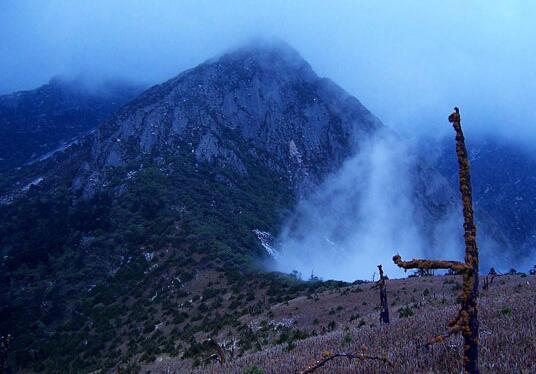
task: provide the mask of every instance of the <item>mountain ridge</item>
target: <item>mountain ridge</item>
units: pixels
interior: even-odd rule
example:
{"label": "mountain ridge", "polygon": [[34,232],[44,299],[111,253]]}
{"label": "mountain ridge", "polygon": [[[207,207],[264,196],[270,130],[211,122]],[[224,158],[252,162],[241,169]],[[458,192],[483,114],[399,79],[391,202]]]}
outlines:
{"label": "mountain ridge", "polygon": [[0,96],[0,172],[5,174],[10,171],[27,163],[34,162],[44,155],[87,132],[95,128],[98,123],[105,119],[121,106],[136,96],[141,89],[139,86],[119,81],[111,81],[92,88],[77,80],[71,81],[58,77],[54,77],[46,84],[34,90],[21,91],[10,94]]}
{"label": "mountain ridge", "polygon": [[[13,349],[17,367],[37,370],[89,371],[117,364],[117,356],[124,362],[137,362],[144,353],[154,348],[193,358],[209,331],[236,330],[228,322],[261,306],[258,296],[238,302],[243,287],[261,287],[274,293],[270,300],[283,300],[276,289],[290,287],[288,295],[300,293],[307,287],[285,276],[264,274],[258,262],[269,257],[253,230],[277,233],[280,223],[293,207],[297,198],[333,171],[381,124],[357,101],[327,81],[316,77],[305,62],[297,64],[271,49],[245,56],[244,51],[193,68],[162,84],[150,88],[99,125],[96,130],[48,158],[19,169],[3,187],[10,197],[0,209],[1,283],[10,285],[0,293],[0,332],[14,334]],[[225,323],[207,313],[202,297],[206,297],[204,276],[237,290],[218,301]],[[150,325],[162,324],[168,342],[164,348]],[[190,300],[195,316],[176,306]],[[142,342],[131,335],[137,330]],[[71,356],[72,348],[81,354]],[[114,330],[116,339],[109,337]]]}

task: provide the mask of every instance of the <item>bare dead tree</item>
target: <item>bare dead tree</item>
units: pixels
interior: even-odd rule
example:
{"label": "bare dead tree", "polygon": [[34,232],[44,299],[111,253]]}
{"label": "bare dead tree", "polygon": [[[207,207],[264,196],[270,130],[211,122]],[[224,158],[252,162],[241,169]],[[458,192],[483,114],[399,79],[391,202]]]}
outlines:
{"label": "bare dead tree", "polygon": [[393,261],[400,267],[406,269],[447,269],[463,275],[462,301],[461,308],[456,318],[448,324],[448,331],[431,339],[427,345],[439,342],[456,333],[461,333],[464,340],[464,355],[463,360],[464,372],[468,374],[479,374],[478,357],[479,344],[478,344],[479,328],[477,306],[477,301],[479,289],[479,268],[478,249],[476,241],[476,228],[473,217],[472,192],[469,161],[460,119],[459,109],[455,107],[453,112],[448,119],[453,125],[456,135],[456,151],[459,169],[459,182],[463,206],[464,224],[465,262],[449,261],[419,260],[403,261],[399,255],[393,256]]}
{"label": "bare dead tree", "polygon": [[374,288],[378,288],[380,292],[380,302],[381,306],[380,317],[380,323],[390,324],[388,304],[387,297],[386,282],[385,282],[387,278],[384,274],[383,270],[382,265],[378,265],[379,272],[380,278],[377,282]]}
{"label": "bare dead tree", "polygon": [[371,360],[376,360],[387,364],[393,367],[393,364],[386,357],[370,355],[363,353],[351,354],[353,353],[332,353],[327,351],[322,354],[322,358],[318,360],[313,364],[304,370],[299,373],[302,374],[307,374],[312,373],[330,361],[336,358],[340,357],[344,357],[351,361],[355,359],[360,361]]}

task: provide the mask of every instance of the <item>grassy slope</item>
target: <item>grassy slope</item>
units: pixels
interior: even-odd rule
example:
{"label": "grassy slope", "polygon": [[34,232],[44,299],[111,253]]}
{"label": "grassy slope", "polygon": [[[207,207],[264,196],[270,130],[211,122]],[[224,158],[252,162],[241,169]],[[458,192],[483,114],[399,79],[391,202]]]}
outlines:
{"label": "grassy slope", "polygon": [[[301,296],[289,301],[272,306],[270,310],[256,316],[247,316],[242,318],[260,336],[264,336],[263,328],[276,335],[278,322],[292,323],[291,331],[299,330],[314,336],[277,345],[265,344],[260,351],[243,355],[222,366],[216,363],[195,369],[195,373],[241,373],[255,365],[266,373],[296,373],[321,357],[323,351],[342,352],[361,352],[366,349],[370,354],[387,355],[394,364],[392,369],[376,362],[352,363],[345,359],[339,359],[320,369],[317,373],[370,373],[374,372],[391,373],[451,373],[461,371],[461,360],[462,338],[455,336],[427,351],[415,348],[422,342],[436,334],[443,332],[446,325],[456,314],[456,298],[461,280],[452,276],[415,278],[388,281],[388,295],[391,306],[392,323],[387,326],[378,324],[378,292],[369,284],[331,289],[309,297]],[[480,299],[481,343],[481,369],[483,373],[536,373],[536,322],[533,317],[535,308],[533,302],[536,291],[536,280],[534,276],[525,277],[517,275],[496,278],[489,290],[484,291]],[[191,372],[189,362],[162,356],[146,368],[154,373],[167,372]],[[403,311],[408,306],[415,315],[402,317]],[[331,321],[335,321],[335,330],[329,331]]]}

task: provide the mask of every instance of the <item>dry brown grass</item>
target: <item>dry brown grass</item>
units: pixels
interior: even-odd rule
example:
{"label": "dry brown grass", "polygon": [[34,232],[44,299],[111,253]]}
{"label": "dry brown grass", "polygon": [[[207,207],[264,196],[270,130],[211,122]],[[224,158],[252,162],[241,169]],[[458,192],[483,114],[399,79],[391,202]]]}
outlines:
{"label": "dry brown grass", "polygon": [[[388,281],[390,302],[399,299],[393,308],[392,323],[388,325],[379,325],[377,315],[377,291],[372,290],[370,285],[361,286],[363,292],[329,293],[318,295],[318,301],[301,297],[291,301],[288,305],[281,304],[272,308],[273,321],[286,317],[295,319],[295,327],[309,331],[316,330],[328,320],[336,320],[338,328],[334,331],[297,341],[294,349],[287,351],[286,345],[269,346],[258,352],[245,354],[222,366],[216,363],[204,367],[192,369],[187,361],[161,357],[146,369],[159,373],[240,373],[254,365],[269,373],[296,373],[313,363],[326,351],[362,353],[365,346],[369,354],[387,356],[394,365],[394,369],[383,363],[365,362],[331,361],[316,372],[321,373],[452,373],[461,371],[462,338],[458,336],[451,337],[446,343],[432,347],[429,351],[418,347],[427,339],[441,332],[450,319],[455,315],[458,308],[455,302],[459,277],[425,277]],[[536,327],[534,299],[536,295],[536,277],[504,276],[496,279],[492,287],[483,293],[479,301],[481,326],[480,335],[481,373],[536,373]],[[395,310],[406,304],[411,305],[416,314],[408,318],[400,318]],[[357,327],[359,320],[349,322],[349,315],[360,312],[367,326]],[[339,313],[331,314],[326,312],[340,305],[344,307]],[[317,318],[320,322],[312,323]]]}

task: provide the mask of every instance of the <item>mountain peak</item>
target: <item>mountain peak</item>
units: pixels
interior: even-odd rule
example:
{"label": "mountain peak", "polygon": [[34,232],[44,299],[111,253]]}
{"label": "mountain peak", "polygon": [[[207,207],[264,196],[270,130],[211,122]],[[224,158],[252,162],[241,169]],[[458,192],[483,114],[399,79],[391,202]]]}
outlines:
{"label": "mountain peak", "polygon": [[83,196],[91,196],[107,183],[105,170],[110,167],[144,164],[143,157],[186,157],[184,153],[196,156],[192,162],[209,166],[214,170],[230,170],[243,176],[257,172],[253,166],[266,168],[287,180],[292,190],[301,190],[317,183],[338,167],[352,152],[356,141],[375,131],[380,125],[376,118],[355,99],[331,82],[318,77],[307,62],[287,43],[270,41],[251,43],[184,72],[163,84],[152,87],[108,121],[102,124],[97,131],[95,143],[91,147],[92,153],[73,184],[74,189],[83,189]]}
{"label": "mountain peak", "polygon": [[245,68],[259,67],[263,69],[269,70],[290,71],[299,72],[303,75],[317,78],[309,64],[294,48],[284,41],[276,40],[256,40],[236,49],[229,51],[218,58],[207,61],[207,63],[218,63],[222,64],[239,63]]}
{"label": "mountain peak", "polygon": [[269,57],[298,62],[302,64],[306,63],[302,56],[289,44],[283,41],[277,40],[256,40],[245,44],[240,47],[228,51],[224,54],[223,58],[227,57],[235,59],[242,59],[245,57]]}

